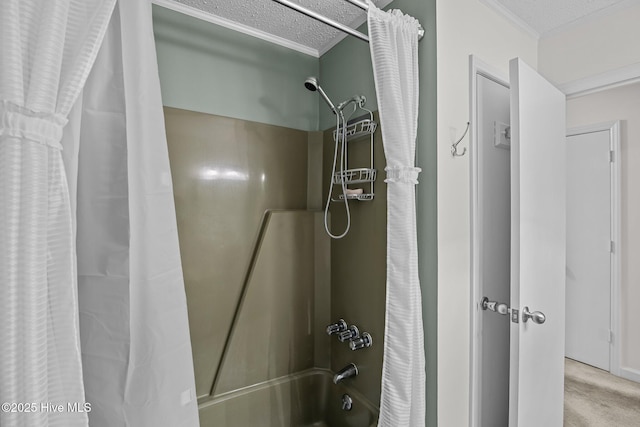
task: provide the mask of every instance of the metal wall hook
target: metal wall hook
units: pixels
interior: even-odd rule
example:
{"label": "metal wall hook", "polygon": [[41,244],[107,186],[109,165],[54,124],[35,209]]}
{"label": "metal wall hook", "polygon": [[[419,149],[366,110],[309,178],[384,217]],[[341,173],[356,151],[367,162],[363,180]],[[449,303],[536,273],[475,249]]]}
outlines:
{"label": "metal wall hook", "polygon": [[467,125],[465,131],[461,137],[454,143],[452,145],[451,149],[451,153],[453,157],[458,157],[462,156],[466,153],[467,149],[465,148],[464,147],[461,153],[458,152],[458,146],[459,144],[464,138],[468,132],[470,126],[470,122],[467,122]]}

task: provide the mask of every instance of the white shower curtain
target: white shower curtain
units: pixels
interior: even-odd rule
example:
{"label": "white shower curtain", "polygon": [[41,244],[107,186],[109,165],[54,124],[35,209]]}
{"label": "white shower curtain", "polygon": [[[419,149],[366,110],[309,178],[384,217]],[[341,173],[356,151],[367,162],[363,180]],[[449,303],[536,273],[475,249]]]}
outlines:
{"label": "white shower curtain", "polygon": [[77,233],[80,330],[86,399],[93,404],[89,419],[91,427],[195,427],[199,425],[185,295],[178,241],[177,227],[152,24],[151,4],[149,0],[118,0],[101,48],[83,92],[71,117],[64,145],[78,156],[66,156],[70,180],[77,175]]}
{"label": "white shower curtain", "polygon": [[[89,421],[92,427],[199,426],[171,181],[165,137],[149,0],[120,0],[114,11],[115,0],[4,0],[0,9],[0,342],[0,402],[64,405],[62,413],[39,409],[32,414],[0,411],[0,426],[87,426],[87,414],[70,412],[67,403],[90,403]],[[77,230],[77,273],[73,230]]]}
{"label": "white shower curtain", "polygon": [[420,169],[415,167],[415,151],[417,131],[418,103],[418,38],[419,24],[417,20],[396,10],[388,12],[381,11],[369,0],[368,23],[371,53],[384,149],[387,163],[387,248],[386,313],[383,366],[379,426],[390,427],[414,427],[423,426],[425,422],[425,367],[421,296],[418,267],[415,197],[415,187]]}
{"label": "white shower curtain", "polygon": [[[69,195],[62,161],[60,140],[67,117],[85,82],[100,46],[115,0],[4,0],[0,7],[0,400],[4,405],[0,414],[0,426],[87,426],[87,414],[68,411],[67,403],[84,405],[78,330],[78,308]],[[64,406],[61,412],[50,411],[48,403]]]}

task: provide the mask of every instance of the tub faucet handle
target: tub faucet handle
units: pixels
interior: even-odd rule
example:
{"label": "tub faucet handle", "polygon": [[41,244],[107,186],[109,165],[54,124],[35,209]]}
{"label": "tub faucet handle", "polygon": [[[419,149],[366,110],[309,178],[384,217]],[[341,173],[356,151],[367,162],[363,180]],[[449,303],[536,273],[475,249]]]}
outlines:
{"label": "tub faucet handle", "polygon": [[347,330],[347,324],[344,319],[339,319],[338,322],[328,325],[326,329],[327,334],[330,335],[338,334]]}
{"label": "tub faucet handle", "polygon": [[344,394],[342,397],[342,409],[345,411],[351,411],[352,409],[353,404],[353,400],[348,394]]}
{"label": "tub faucet handle", "polygon": [[364,332],[361,336],[351,340],[349,344],[352,351],[353,350],[358,350],[363,348],[370,347],[372,344],[372,338],[370,334],[366,332]]}
{"label": "tub faucet handle", "polygon": [[359,332],[358,328],[354,325],[351,325],[348,329],[344,331],[339,333],[338,336],[339,341],[342,342],[349,341],[358,337],[359,337]]}

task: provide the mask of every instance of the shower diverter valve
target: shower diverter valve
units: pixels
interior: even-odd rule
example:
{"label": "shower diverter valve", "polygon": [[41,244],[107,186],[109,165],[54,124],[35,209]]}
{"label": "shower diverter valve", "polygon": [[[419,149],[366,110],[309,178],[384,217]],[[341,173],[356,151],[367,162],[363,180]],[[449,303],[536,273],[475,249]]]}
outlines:
{"label": "shower diverter valve", "polygon": [[370,334],[366,332],[364,332],[361,336],[351,340],[349,344],[351,350],[358,350],[364,348],[370,347],[372,344],[372,338]]}
{"label": "shower diverter valve", "polygon": [[340,342],[343,342],[355,339],[359,337],[359,332],[358,328],[354,325],[352,325],[345,331],[341,332],[338,334],[338,338]]}

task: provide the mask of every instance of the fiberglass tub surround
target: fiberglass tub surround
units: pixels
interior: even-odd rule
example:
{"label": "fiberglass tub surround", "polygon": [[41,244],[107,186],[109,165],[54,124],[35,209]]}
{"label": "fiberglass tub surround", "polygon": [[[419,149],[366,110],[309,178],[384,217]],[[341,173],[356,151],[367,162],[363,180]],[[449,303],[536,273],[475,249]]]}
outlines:
{"label": "fiberglass tub surround", "polygon": [[[381,339],[384,328],[384,234],[373,236],[372,228],[384,230],[386,194],[383,187],[377,190],[375,202],[353,203],[353,226],[346,237],[333,246],[324,229],[324,211],[306,206],[321,206],[330,173],[326,152],[333,154],[333,130],[309,132],[165,107],[165,115],[189,313],[201,426],[325,426],[366,427],[376,422],[382,359]],[[374,346],[352,352],[348,343],[326,333],[327,326],[342,317],[357,323],[362,336],[367,331],[375,340]],[[333,384],[334,373],[354,362],[361,374]],[[350,152],[353,161],[370,160],[368,142]],[[373,265],[357,277],[343,272],[350,262]],[[330,218],[332,226],[345,226],[344,208],[338,205]],[[384,161],[380,140],[376,140],[376,168],[383,167]],[[351,411],[341,410],[345,393],[352,401]],[[332,269],[339,273],[332,278]]]}
{"label": "fiberglass tub surround", "polygon": [[[305,81],[306,88],[319,93],[336,118],[336,127],[321,134],[197,113],[189,126],[167,118],[172,160],[175,155],[176,198],[181,244],[193,247],[183,249],[198,392],[201,416],[213,424],[228,422],[215,417],[233,417],[235,404],[251,413],[246,398],[273,393],[277,398],[264,402],[268,410],[259,410],[253,423],[289,426],[330,424],[356,427],[378,422],[375,408],[363,418],[352,416],[362,407],[384,406],[382,426],[416,426],[424,421],[424,354],[415,234],[415,187],[420,169],[413,166],[415,138],[416,91],[408,88],[417,81],[417,46],[420,28],[416,20],[397,11],[389,14],[369,7],[374,75],[384,90],[377,103],[394,119],[386,128],[385,140],[391,159],[386,168],[380,140],[375,141],[375,126],[367,128],[368,144],[358,143],[358,135],[346,135],[352,125],[356,132],[365,121],[355,114],[358,109],[367,113],[367,124],[373,124],[373,113],[366,110],[364,97],[357,94],[335,105],[312,76]],[[288,404],[292,394],[303,400],[309,396],[286,392],[296,384],[292,376],[314,369],[329,369],[335,373],[329,393],[316,391],[313,399],[328,402],[320,417],[314,406]],[[397,82],[386,79],[388,68],[399,65],[384,62],[387,49],[403,50],[408,93],[398,93]],[[396,198],[393,204],[386,204],[386,190],[373,193],[377,170],[386,169],[389,190]],[[345,329],[337,331],[338,341],[326,335],[325,328],[337,319],[350,319]],[[394,306],[400,308],[391,325],[385,330],[385,311]],[[326,420],[335,407],[344,413],[339,420]],[[390,20],[402,34],[393,36],[385,22]],[[344,387],[348,391],[337,399],[325,397]],[[324,212],[312,210],[322,208],[321,186],[328,198]],[[387,246],[399,253],[387,259]]]}

